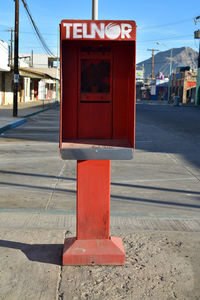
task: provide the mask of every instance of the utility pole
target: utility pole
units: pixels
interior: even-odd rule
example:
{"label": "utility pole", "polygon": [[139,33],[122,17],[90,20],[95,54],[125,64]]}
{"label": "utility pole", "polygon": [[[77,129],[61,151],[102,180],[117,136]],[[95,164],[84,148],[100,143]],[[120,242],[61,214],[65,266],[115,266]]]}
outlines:
{"label": "utility pole", "polygon": [[57,61],[56,76],[56,100],[58,103],[58,92],[59,80],[58,82],[59,78],[58,72],[59,66],[59,28],[58,26],[57,37]]}
{"label": "utility pole", "polygon": [[33,67],[33,50],[31,50],[31,59],[30,66]]}
{"label": "utility pole", "polygon": [[173,53],[173,48],[171,49],[165,44],[161,42],[158,42],[155,44],[162,45],[168,49],[169,51],[170,49],[170,59],[169,57],[170,63],[169,74],[168,89],[168,104],[170,100],[171,90],[171,81],[172,67],[173,57],[172,59]]}
{"label": "utility pole", "polygon": [[143,63],[142,66],[143,76],[143,80],[144,82],[145,74],[145,68]]}
{"label": "utility pole", "polygon": [[98,20],[98,0],[92,0],[92,20]]}
{"label": "utility pole", "polygon": [[15,0],[15,30],[14,49],[14,86],[13,105],[13,117],[17,117],[18,111],[18,90],[19,78],[18,59],[19,38],[19,0]]}
{"label": "utility pole", "polygon": [[5,31],[9,31],[11,34],[11,39],[9,41],[11,42],[10,47],[11,51],[10,56],[10,63],[11,67],[13,64],[13,41],[14,43],[13,37],[14,29],[12,28],[9,29]]}
{"label": "utility pole", "polygon": [[160,51],[157,49],[147,49],[147,51],[151,51],[152,53],[152,69],[151,78],[153,81],[154,73],[154,52],[156,51]]}

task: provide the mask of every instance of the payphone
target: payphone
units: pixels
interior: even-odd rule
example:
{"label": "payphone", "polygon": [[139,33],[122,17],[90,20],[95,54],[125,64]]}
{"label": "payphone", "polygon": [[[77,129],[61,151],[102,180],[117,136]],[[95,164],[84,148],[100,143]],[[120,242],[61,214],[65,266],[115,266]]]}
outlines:
{"label": "payphone", "polygon": [[63,264],[123,264],[125,256],[121,239],[109,237],[110,186],[110,160],[132,159],[133,155],[133,150],[135,143],[135,89],[136,25],[134,21],[72,20],[63,20],[60,26],[61,94],[60,143],[61,158],[66,159],[72,159],[77,160],[77,237],[73,239],[66,239],[64,247]]}

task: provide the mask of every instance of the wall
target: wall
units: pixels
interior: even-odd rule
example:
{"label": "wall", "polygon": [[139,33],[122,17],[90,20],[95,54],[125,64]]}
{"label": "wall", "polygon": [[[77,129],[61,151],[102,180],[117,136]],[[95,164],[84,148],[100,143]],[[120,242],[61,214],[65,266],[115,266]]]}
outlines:
{"label": "wall", "polygon": [[13,80],[13,74],[11,73],[6,73],[5,78],[5,105],[8,104],[12,104],[13,102],[13,94],[12,90]]}
{"label": "wall", "polygon": [[[33,68],[48,68],[48,63],[49,55],[43,54],[33,54]],[[21,54],[18,56],[23,57],[27,57],[19,61],[21,67],[30,67],[31,59],[31,53],[27,54]]]}
{"label": "wall", "polygon": [[200,99],[198,98],[200,98],[199,94],[200,82],[200,67],[198,70],[197,79],[196,92],[195,99],[195,103],[196,105],[200,105]]}
{"label": "wall", "polygon": [[9,62],[9,51],[8,44],[0,40],[0,71],[10,71],[10,67],[8,66]]}
{"label": "wall", "polygon": [[0,72],[0,105],[2,105],[3,100],[2,97],[3,99],[2,85],[2,72]]}

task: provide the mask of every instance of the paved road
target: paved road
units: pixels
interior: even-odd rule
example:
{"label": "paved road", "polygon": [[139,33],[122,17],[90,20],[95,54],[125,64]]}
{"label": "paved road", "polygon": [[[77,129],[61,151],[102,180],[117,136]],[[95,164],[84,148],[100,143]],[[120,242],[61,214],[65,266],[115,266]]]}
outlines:
{"label": "paved road", "polygon": [[[137,104],[136,146],[135,158],[131,161],[112,161],[111,206],[111,213],[156,216],[199,216],[200,210],[200,157],[199,153],[200,145],[199,123],[200,110],[193,108],[174,107],[166,105],[146,104]],[[59,156],[58,145],[59,117],[59,109],[56,108],[29,118],[28,122],[17,128],[8,131],[1,135],[0,160],[1,165],[0,176],[1,193],[0,204],[0,209],[13,209],[67,211],[74,211],[76,207],[76,163],[72,161],[62,161]],[[193,128],[192,132],[187,128]]]}
{"label": "paved road", "polygon": [[[114,299],[121,299],[121,294],[126,298],[134,290],[134,299],[146,299],[143,294],[136,296],[135,291],[140,285],[153,294],[152,299],[169,299],[169,297],[181,299],[199,299],[200,294],[198,280],[200,272],[199,264],[200,200],[200,164],[199,151],[200,141],[198,131],[193,134],[183,130],[189,126],[184,121],[187,114],[191,126],[195,129],[199,119],[199,109],[167,107],[163,105],[137,104],[136,146],[135,157],[132,161],[112,161],[111,206],[111,235],[122,236],[126,251],[126,265],[122,267],[61,267],[61,258],[64,236],[75,236],[76,181],[76,163],[72,161],[61,161],[58,148],[59,114],[58,108],[30,117],[26,123],[1,135],[0,140],[0,293],[0,299],[22,300],[31,299],[86,299],[96,297],[96,291],[100,293],[99,299],[112,298],[117,289],[120,296]],[[160,286],[163,295],[156,289]]]}

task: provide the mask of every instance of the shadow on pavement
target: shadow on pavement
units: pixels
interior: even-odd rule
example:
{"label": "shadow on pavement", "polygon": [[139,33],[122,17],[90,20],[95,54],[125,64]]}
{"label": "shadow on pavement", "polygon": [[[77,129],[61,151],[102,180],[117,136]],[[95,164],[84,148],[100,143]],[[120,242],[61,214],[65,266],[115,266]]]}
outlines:
{"label": "shadow on pavement", "polygon": [[200,205],[191,204],[185,203],[183,203],[164,201],[155,200],[151,199],[137,198],[125,196],[119,195],[121,196],[115,195],[111,195],[111,198],[113,198],[121,200],[121,199],[131,201],[135,201],[145,203],[150,203],[162,205],[174,206],[178,207],[182,207],[187,208],[185,207],[191,208],[200,209]]}
{"label": "shadow on pavement", "polygon": [[34,177],[47,178],[54,179],[67,180],[72,181],[76,181],[76,178],[73,178],[58,176],[44,174],[40,174],[28,173],[12,171],[0,170],[0,173],[10,175],[12,175],[27,176]]}
{"label": "shadow on pavement", "polygon": [[[115,195],[111,194],[111,199],[115,199],[131,201],[135,201],[141,203],[152,203],[162,205],[174,206],[179,207],[186,207],[191,208],[200,209],[200,205],[186,203],[182,203],[166,201],[162,201],[151,199],[140,198],[136,197],[132,197],[120,195]],[[43,190],[50,191],[67,193],[76,194],[76,190],[64,189],[51,187],[47,186],[39,186],[27,184],[12,183],[4,182],[0,182],[0,186],[19,187],[26,188]],[[166,192],[166,190],[169,192],[187,193],[189,191],[182,190],[157,188],[161,191]],[[134,187],[143,188],[143,186],[140,186],[134,185],[130,187]],[[145,188],[150,189],[158,189],[154,187],[146,187],[145,185]],[[199,193],[194,191],[195,195],[199,195]],[[117,184],[118,183],[114,184],[117,185]],[[196,199],[199,200],[199,198]],[[112,182],[111,185],[113,184]]]}
{"label": "shadow on pavement", "polygon": [[[194,195],[200,195],[200,192],[191,190],[187,190],[179,189],[158,187],[142,185],[130,184],[123,183],[111,182],[111,185],[114,186],[143,189],[152,190],[164,192],[187,193]],[[40,174],[11,171],[1,170],[0,171],[1,174],[12,175],[26,176],[35,177],[46,178],[63,180],[68,181],[76,181],[76,178],[68,177],[57,176],[44,174]],[[54,188],[49,187],[35,186],[22,184],[18,184],[5,182],[0,182],[0,185],[14,185],[21,186],[29,188],[34,188],[43,189],[54,190]],[[63,189],[56,188],[57,191],[64,192],[74,192],[74,191]]]}
{"label": "shadow on pavement", "polygon": [[0,240],[0,247],[14,249],[22,251],[30,261],[32,261],[51,264],[57,265],[61,265],[62,255],[63,244],[32,244],[34,245],[18,242],[16,242],[4,240]]}
{"label": "shadow on pavement", "polygon": [[135,188],[151,190],[167,192],[170,192],[185,193],[197,195],[200,195],[200,192],[195,191],[191,191],[179,189],[167,188],[155,187],[151,186],[139,185],[132,184],[116,183],[111,183],[111,185],[115,186],[119,186],[126,187]]}

